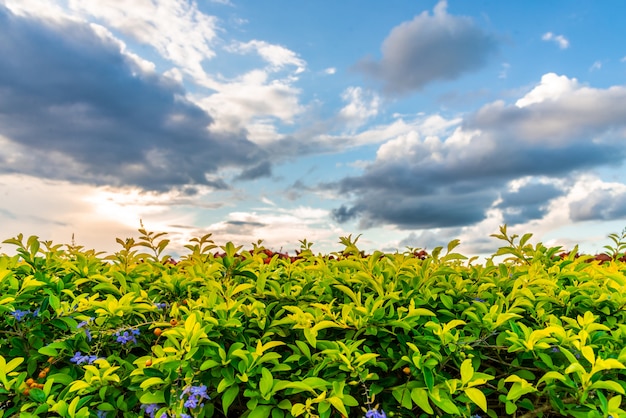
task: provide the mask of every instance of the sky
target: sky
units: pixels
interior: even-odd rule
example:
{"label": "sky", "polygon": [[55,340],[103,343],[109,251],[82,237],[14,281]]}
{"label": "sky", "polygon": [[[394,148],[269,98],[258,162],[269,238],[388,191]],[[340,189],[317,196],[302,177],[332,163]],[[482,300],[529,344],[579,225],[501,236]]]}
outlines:
{"label": "sky", "polygon": [[[485,1],[396,0],[392,2],[311,0],[0,0],[0,239],[22,234],[61,244],[74,244],[110,253],[120,249],[114,238],[136,238],[142,222],[148,231],[168,233],[170,254],[182,254],[190,240],[210,233],[218,246],[230,241],[248,248],[259,240],[270,249],[294,252],[305,238],[315,252],[340,251],[339,237],[359,237],[358,247],[365,250],[404,251],[408,248],[432,249],[459,238],[459,251],[467,255],[491,254],[503,243],[491,237],[505,223],[511,233],[532,233],[535,242],[596,253],[626,226],[626,25],[626,3],[619,0]],[[2,243],[0,252],[10,252],[13,247]]]}

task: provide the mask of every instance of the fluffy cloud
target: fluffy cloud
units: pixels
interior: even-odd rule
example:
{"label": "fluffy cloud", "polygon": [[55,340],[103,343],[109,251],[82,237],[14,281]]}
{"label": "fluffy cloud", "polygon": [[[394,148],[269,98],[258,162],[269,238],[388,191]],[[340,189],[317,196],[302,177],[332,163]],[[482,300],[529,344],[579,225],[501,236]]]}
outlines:
{"label": "fluffy cloud", "polygon": [[134,185],[153,190],[165,190],[187,184],[224,187],[223,182],[208,180],[207,174],[214,173],[223,167],[239,167],[245,170],[264,161],[264,153],[242,135],[211,134],[207,128],[215,121],[202,109],[185,99],[185,91],[171,78],[144,71],[134,58],[122,52],[120,44],[85,23],[62,19],[37,19],[15,15],[5,8],[0,9],[0,55],[12,58],[0,61],[0,132],[10,151],[2,156],[0,169],[5,172],[21,172],[53,178],[98,184]]}
{"label": "fluffy cloud", "polygon": [[[500,197],[499,209],[503,209],[508,219],[518,222],[527,221],[545,213],[545,203],[561,194],[559,189],[549,185],[529,184],[511,194],[505,187],[509,182],[526,177],[557,177],[621,162],[626,155],[621,144],[626,136],[626,109],[619,105],[626,100],[626,87],[616,86],[605,89],[595,89],[580,85],[574,80],[548,73],[535,88],[513,105],[497,102],[487,105],[469,116],[451,132],[451,125],[439,131],[424,132],[417,130],[401,135],[380,146],[375,160],[366,166],[362,174],[345,178],[329,186],[352,198],[352,204],[339,207],[334,212],[335,219],[341,222],[358,217],[363,227],[390,225],[411,229],[460,226],[481,222]],[[537,200],[529,199],[534,194]]]}
{"label": "fluffy cloud", "polygon": [[199,11],[195,2],[189,2],[185,0],[137,0],[122,5],[118,2],[105,2],[97,0],[69,0],[68,5],[69,9],[89,19],[95,19],[120,32],[135,39],[139,43],[152,46],[160,55],[182,69],[198,82],[211,83],[202,67],[202,62],[215,56],[213,43],[216,39],[217,22],[214,17],[206,15]]}
{"label": "fluffy cloud", "polygon": [[271,44],[264,41],[254,40],[244,43],[238,43],[226,49],[232,52],[247,53],[254,51],[259,54],[264,60],[270,64],[270,69],[277,72],[287,66],[292,66],[296,67],[295,73],[300,73],[305,71],[306,67],[306,62],[297,56],[297,54],[283,46]]}
{"label": "fluffy cloud", "polygon": [[419,15],[411,21],[403,23],[393,29],[382,45],[382,56],[379,61],[369,57],[356,64],[356,69],[375,79],[382,81],[384,89],[388,94],[402,94],[421,89],[428,83],[438,80],[453,80],[465,73],[476,70],[484,66],[491,54],[496,51],[497,43],[496,38],[477,27],[470,18],[450,15],[446,12],[447,5],[446,1],[441,1],[435,6],[432,16],[427,11]]}
{"label": "fluffy cloud", "polygon": [[360,87],[348,87],[342,94],[342,98],[347,104],[339,111],[339,117],[345,121],[345,125],[350,129],[355,129],[363,125],[368,119],[377,115],[381,104],[380,98],[374,93],[365,91]]}

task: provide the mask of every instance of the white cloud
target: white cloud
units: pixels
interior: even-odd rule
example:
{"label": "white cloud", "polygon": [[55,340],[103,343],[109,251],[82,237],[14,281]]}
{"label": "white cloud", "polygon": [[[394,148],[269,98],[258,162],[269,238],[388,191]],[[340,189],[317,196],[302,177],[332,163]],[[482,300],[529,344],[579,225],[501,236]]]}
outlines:
{"label": "white cloud", "polygon": [[270,79],[266,71],[258,69],[249,72],[231,82],[219,84],[218,92],[208,96],[193,96],[193,100],[215,117],[215,122],[211,129],[217,131],[235,131],[248,128],[248,124],[259,118],[264,119],[271,117],[278,119],[284,123],[292,123],[295,116],[302,112],[303,108],[299,101],[300,90],[294,87],[289,80]]}
{"label": "white cloud", "polygon": [[524,107],[533,104],[544,102],[546,100],[557,100],[564,95],[573,91],[579,87],[579,84],[576,78],[571,79],[564,75],[560,76],[554,73],[549,73],[542,76],[540,84],[535,87],[523,97],[517,100],[515,104],[519,107]]}
{"label": "white cloud", "polygon": [[60,18],[66,18],[66,13],[62,7],[58,4],[52,3],[48,0],[2,0],[7,7],[7,8],[17,15],[23,16],[27,15],[38,16],[55,19]]}
{"label": "white cloud", "polygon": [[542,36],[542,40],[547,41],[552,41],[556,43],[559,47],[561,49],[566,49],[570,46],[569,40],[562,35],[555,35],[555,34],[551,32],[547,32]]}
{"label": "white cloud", "polygon": [[207,226],[206,231],[213,232],[216,242],[222,242],[231,241],[237,244],[249,247],[252,242],[262,239],[265,246],[276,251],[280,249],[291,253],[300,246],[299,241],[304,239],[315,244],[313,248],[314,251],[327,252],[337,247],[336,243],[339,236],[346,235],[345,231],[329,220],[329,214],[327,210],[309,207],[297,207],[292,209],[271,207],[246,212],[242,211],[229,213],[226,220]]}
{"label": "white cloud", "polygon": [[376,93],[364,90],[360,87],[348,87],[341,95],[342,99],[348,103],[339,111],[339,116],[344,119],[348,129],[353,130],[363,125],[368,119],[377,115],[381,104],[381,99]]}
{"label": "white cloud", "polygon": [[206,15],[199,10],[196,3],[183,0],[136,0],[131,3],[123,2],[92,0],[69,0],[68,6],[74,13],[79,13],[86,19],[96,19],[143,44],[152,46],[163,57],[176,65],[198,82],[211,85],[212,83],[202,67],[202,62],[215,56],[212,43],[216,40],[217,22],[215,17]]}
{"label": "white cloud", "polygon": [[297,56],[297,54],[290,50],[282,46],[268,43],[268,42],[256,40],[253,40],[248,42],[235,44],[228,48],[229,51],[243,53],[255,52],[261,56],[264,60],[270,64],[269,70],[274,71],[278,71],[287,66],[292,66],[296,67],[295,72],[297,74],[304,72],[306,68],[306,62]]}
{"label": "white cloud", "polygon": [[336,73],[337,69],[334,67],[328,67],[330,68],[326,68],[324,71],[325,74],[332,75]]}

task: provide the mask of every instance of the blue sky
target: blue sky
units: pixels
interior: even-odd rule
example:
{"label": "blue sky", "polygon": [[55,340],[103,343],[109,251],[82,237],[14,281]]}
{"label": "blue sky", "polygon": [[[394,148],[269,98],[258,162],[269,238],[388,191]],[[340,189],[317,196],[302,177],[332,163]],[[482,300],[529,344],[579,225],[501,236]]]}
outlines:
{"label": "blue sky", "polygon": [[230,241],[248,246],[261,239],[268,247],[292,252],[303,238],[314,243],[314,250],[325,252],[340,250],[339,237],[362,234],[358,242],[363,249],[404,250],[407,246],[431,249],[458,237],[466,254],[489,254],[500,244],[489,236],[506,222],[511,232],[532,232],[537,240],[570,248],[578,242],[588,252],[601,251],[609,233],[620,232],[626,224],[626,178],[624,171],[626,128],[626,30],[620,19],[626,10],[622,1],[497,2],[425,1],[364,2],[360,1],[114,0],[0,0],[0,213],[0,231],[5,239],[21,233],[60,243],[71,242],[105,251],[116,251],[115,237],[134,237],[141,220],[148,230],[168,232],[173,252],[180,252],[189,239],[211,232],[218,245]]}

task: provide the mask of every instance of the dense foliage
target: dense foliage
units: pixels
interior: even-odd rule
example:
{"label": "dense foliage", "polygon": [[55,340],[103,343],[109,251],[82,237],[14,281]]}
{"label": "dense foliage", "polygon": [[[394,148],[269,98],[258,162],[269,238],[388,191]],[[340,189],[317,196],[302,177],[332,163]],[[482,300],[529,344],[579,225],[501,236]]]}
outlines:
{"label": "dense foliage", "polygon": [[140,228],[139,239],[117,240],[122,248],[110,257],[72,245],[60,245],[20,236],[3,242],[16,246],[16,256],[0,255],[0,417],[119,417],[140,416],[163,417],[414,417],[418,416],[623,417],[622,400],[626,387],[626,264],[622,263],[623,237],[616,236],[605,261],[528,243],[530,235],[510,236],[504,226],[495,236],[506,244],[484,264],[454,252],[458,242],[427,252],[410,249],[405,253],[361,253],[350,236],[340,239],[346,249],[331,255],[316,255],[305,239],[297,258],[271,252],[258,243],[248,251],[229,243],[217,248],[208,235],[191,241],[186,255],[175,261],[165,254],[168,239]]}

